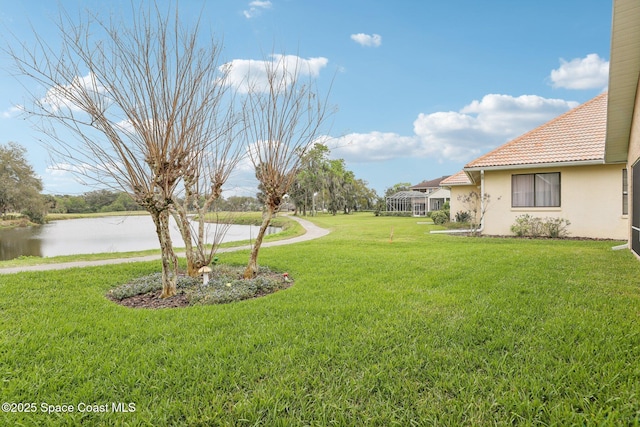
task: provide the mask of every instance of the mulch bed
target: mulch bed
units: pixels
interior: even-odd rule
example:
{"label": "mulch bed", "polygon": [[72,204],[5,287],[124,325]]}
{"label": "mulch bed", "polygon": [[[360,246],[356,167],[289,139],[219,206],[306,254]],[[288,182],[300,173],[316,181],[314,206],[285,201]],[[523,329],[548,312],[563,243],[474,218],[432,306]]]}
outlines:
{"label": "mulch bed", "polygon": [[164,299],[160,297],[162,291],[158,291],[134,296],[121,300],[113,299],[111,300],[121,305],[132,308],[145,308],[149,309],[170,308],[180,308],[190,306],[189,301],[186,296],[178,291],[177,295]]}
{"label": "mulch bed", "polygon": [[[119,305],[131,308],[156,309],[167,308],[180,308],[187,307],[192,305],[183,289],[178,289],[176,295],[168,298],[161,298],[162,291],[158,290],[125,298],[121,300],[107,295],[107,298]],[[293,285],[295,281],[291,280],[289,282],[283,283],[280,289],[271,292],[259,291],[249,299],[259,298],[282,290],[287,289]],[[282,273],[272,272],[270,273],[259,273],[259,277],[263,277],[267,276],[273,279],[280,280],[282,277]]]}

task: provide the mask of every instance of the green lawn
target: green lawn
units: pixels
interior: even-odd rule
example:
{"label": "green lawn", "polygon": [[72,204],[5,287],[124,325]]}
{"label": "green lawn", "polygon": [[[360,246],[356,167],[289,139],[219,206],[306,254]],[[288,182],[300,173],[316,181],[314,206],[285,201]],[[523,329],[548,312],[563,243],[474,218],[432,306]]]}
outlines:
{"label": "green lawn", "polygon": [[[291,274],[296,286],[264,298],[226,305],[152,311],[123,308],[103,298],[107,290],[130,279],[159,269],[159,262],[51,272],[0,276],[0,392],[3,402],[34,403],[36,413],[1,413],[0,425],[293,425],[336,426],[487,425],[640,425],[640,263],[627,251],[611,251],[616,242],[529,240],[481,238],[425,234],[431,227],[410,218],[391,218],[364,214],[349,216],[319,216],[313,221],[334,231],[320,240],[261,250],[260,263]],[[244,264],[248,252],[221,254],[222,263]],[[42,413],[43,405],[72,405],[74,413]],[[77,412],[87,404],[110,410],[103,413]],[[135,412],[113,412],[124,407]]]}

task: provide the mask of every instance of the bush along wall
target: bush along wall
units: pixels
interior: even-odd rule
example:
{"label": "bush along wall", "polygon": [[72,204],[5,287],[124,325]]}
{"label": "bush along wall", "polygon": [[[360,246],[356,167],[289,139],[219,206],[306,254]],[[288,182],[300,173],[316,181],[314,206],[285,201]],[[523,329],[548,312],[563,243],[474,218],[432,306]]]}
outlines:
{"label": "bush along wall", "polygon": [[538,237],[561,238],[565,238],[569,236],[568,227],[571,224],[569,220],[562,218],[554,218],[548,217],[544,218],[534,217],[528,214],[517,216],[514,223],[511,227],[511,232],[520,237]]}
{"label": "bush along wall", "polygon": [[434,211],[431,216],[431,218],[436,225],[442,225],[450,221],[450,216],[449,218],[450,212],[447,210],[440,210],[438,211]]}

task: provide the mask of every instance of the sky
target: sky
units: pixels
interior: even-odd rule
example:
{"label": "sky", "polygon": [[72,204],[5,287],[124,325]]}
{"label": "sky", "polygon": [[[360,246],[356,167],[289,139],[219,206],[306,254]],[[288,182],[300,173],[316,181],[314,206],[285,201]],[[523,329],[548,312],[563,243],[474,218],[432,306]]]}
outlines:
{"label": "sky", "polygon": [[[485,0],[178,0],[181,19],[187,27],[201,15],[202,33],[222,40],[224,63],[233,64],[237,72],[273,53],[299,56],[335,111],[324,130],[333,158],[344,158],[348,169],[382,195],[387,188],[401,182],[417,183],[458,172],[466,163],[607,90],[612,3],[605,0],[539,0],[533,1]],[[28,96],[29,83],[16,77],[8,56],[0,52],[0,145],[13,141],[27,148],[27,159],[43,181],[45,194],[79,194],[96,189],[80,184],[74,176],[56,166],[41,142],[44,137],[20,111]],[[0,41],[5,49],[17,40],[32,40],[34,31],[53,42],[61,39],[54,20],[61,6],[73,15],[87,10],[125,22],[131,16],[130,0],[59,0],[0,0]],[[225,195],[254,196],[257,185],[248,164],[243,164],[229,181]]]}

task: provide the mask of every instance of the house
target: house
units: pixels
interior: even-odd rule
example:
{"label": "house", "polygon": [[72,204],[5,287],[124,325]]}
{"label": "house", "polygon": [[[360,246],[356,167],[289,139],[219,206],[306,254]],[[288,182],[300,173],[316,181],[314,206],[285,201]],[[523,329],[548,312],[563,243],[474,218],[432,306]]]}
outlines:
{"label": "house", "polygon": [[607,92],[470,162],[458,173],[442,181],[440,185],[451,190],[450,212],[453,219],[457,213],[475,211],[460,199],[471,192],[488,195],[488,200],[477,201],[482,205],[475,209],[479,214],[484,211],[481,228],[482,233],[490,235],[511,235],[511,227],[519,216],[527,214],[533,217],[546,218],[561,218],[569,221],[568,233],[574,237],[626,239],[628,224],[628,215],[626,197],[626,184],[627,174],[625,162],[605,162],[605,143],[607,127]]}
{"label": "house", "polygon": [[629,167],[628,186],[628,200],[631,219],[624,237],[628,241],[630,249],[640,257],[640,103],[638,79],[640,74],[640,3],[636,0],[614,0],[609,71],[609,92],[605,149],[605,160],[612,163],[621,162]]}
{"label": "house", "polygon": [[386,203],[387,211],[407,212],[411,212],[413,216],[426,216],[428,212],[442,209],[444,205],[450,198],[450,193],[448,189],[440,187],[441,181],[448,177],[444,176],[437,179],[422,182],[416,185],[410,187],[410,191],[400,191],[391,196],[386,198]]}
{"label": "house", "polygon": [[420,183],[410,187],[410,191],[417,191],[425,193],[430,193],[436,191],[440,189],[440,183],[449,176],[443,176],[436,179],[423,181]]}
{"label": "house", "polygon": [[442,176],[442,177],[430,180],[425,180],[420,183],[410,187],[411,190],[421,192],[427,194],[427,200],[425,205],[423,206],[414,205],[414,214],[419,211],[424,212],[422,216],[426,215],[426,212],[436,211],[442,209],[444,205],[450,199],[450,194],[448,189],[440,187],[440,183],[449,176]]}

